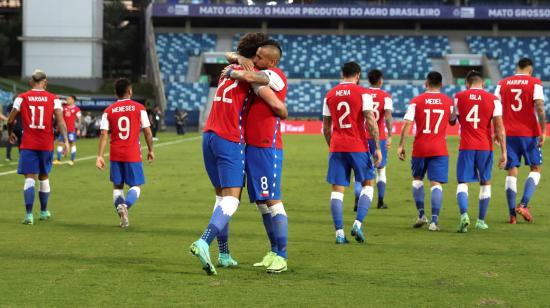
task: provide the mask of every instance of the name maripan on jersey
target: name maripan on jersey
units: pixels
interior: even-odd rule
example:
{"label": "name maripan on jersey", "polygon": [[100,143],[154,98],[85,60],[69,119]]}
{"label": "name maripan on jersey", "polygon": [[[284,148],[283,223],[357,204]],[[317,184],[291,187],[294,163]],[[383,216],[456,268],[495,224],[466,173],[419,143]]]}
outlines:
{"label": "name maripan on jersey", "polygon": [[115,113],[122,112],[135,111],[135,106],[131,105],[127,106],[120,106],[113,108],[112,107],[112,112]]}
{"label": "name maripan on jersey", "polygon": [[44,96],[28,96],[27,98],[29,102],[46,102],[48,101],[48,97]]}
{"label": "name maripan on jersey", "polygon": [[351,94],[351,90],[337,90],[336,92],[335,90],[335,95],[338,96],[349,96]]}
{"label": "name maripan on jersey", "polygon": [[505,83],[508,85],[527,85],[529,84],[529,80],[515,79],[511,80],[509,80]]}

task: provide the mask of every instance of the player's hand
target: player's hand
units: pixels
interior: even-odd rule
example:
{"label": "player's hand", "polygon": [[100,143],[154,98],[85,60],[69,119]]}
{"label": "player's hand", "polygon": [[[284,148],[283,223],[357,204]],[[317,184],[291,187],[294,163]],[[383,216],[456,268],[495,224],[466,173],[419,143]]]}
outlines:
{"label": "player's hand", "polygon": [[375,152],[375,161],[374,163],[375,167],[379,167],[382,161],[382,156],[380,148],[379,150],[378,148]]}
{"label": "player's hand", "polygon": [[405,151],[404,146],[400,145],[398,148],[398,158],[402,161],[404,161],[406,157],[406,155]]}
{"label": "player's hand", "polygon": [[546,134],[544,131],[539,137],[539,140],[538,147],[542,147],[543,146],[545,142]]}
{"label": "player's hand", "polygon": [[68,155],[70,148],[69,142],[67,141],[68,142],[64,142],[63,147],[63,156],[66,157]]}
{"label": "player's hand", "polygon": [[392,137],[390,136],[388,136],[386,140],[386,150],[390,150],[391,149],[392,141]]}
{"label": "player's hand", "polygon": [[253,71],[254,69],[254,65],[253,61],[247,58],[241,56],[239,57],[238,58],[238,64],[243,67],[244,70],[249,71]]}
{"label": "player's hand", "polygon": [[493,140],[495,144],[495,145],[500,146],[500,143],[496,137],[495,135],[493,138]]}
{"label": "player's hand", "polygon": [[76,132],[76,136],[79,137],[80,137],[81,133],[79,129],[77,129]]}
{"label": "player's hand", "polygon": [[502,153],[504,154],[501,154],[499,161],[498,166],[500,169],[504,169],[507,163],[507,157],[506,153]]}
{"label": "player's hand", "polygon": [[227,75],[228,71],[233,68],[232,67],[230,64],[229,66],[227,66],[222,70],[220,75],[220,79],[226,78],[230,78]]}
{"label": "player's hand", "polygon": [[103,157],[99,157],[99,155],[96,160],[96,167],[100,170],[104,170],[105,166],[105,162]]}
{"label": "player's hand", "polygon": [[152,152],[148,152],[147,158],[149,163],[152,163],[154,161],[155,157],[154,152],[150,151]]}
{"label": "player's hand", "polygon": [[15,144],[17,143],[18,139],[16,135],[14,134],[16,133],[11,133],[11,135],[10,135],[8,140],[10,144],[16,145]]}

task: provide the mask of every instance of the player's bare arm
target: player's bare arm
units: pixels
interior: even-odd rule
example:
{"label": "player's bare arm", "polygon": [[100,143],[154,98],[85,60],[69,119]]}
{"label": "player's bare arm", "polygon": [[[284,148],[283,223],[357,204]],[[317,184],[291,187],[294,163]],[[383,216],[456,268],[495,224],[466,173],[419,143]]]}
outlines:
{"label": "player's bare arm", "polygon": [[152,132],[150,127],[147,127],[143,129],[143,131],[148,149],[148,153],[147,158],[149,162],[150,163],[152,163],[154,161],[155,157],[153,150],[153,137]]}
{"label": "player's bare arm", "polygon": [[449,119],[449,124],[452,126],[454,126],[456,123],[458,119],[457,110],[456,106],[455,109],[454,107],[451,113],[451,115]]}
{"label": "player's bare arm", "polygon": [[104,155],[108,136],[108,130],[101,130],[100,138],[99,139],[98,154],[96,160],[96,167],[102,171],[105,167]]}
{"label": "player's bare arm", "polygon": [[330,148],[331,135],[332,133],[332,120],[331,116],[324,116],[323,119],[323,134],[325,138],[327,144]]}
{"label": "player's bare arm", "polygon": [[66,123],[65,123],[63,115],[63,110],[59,109],[54,109],[54,114],[57,124],[58,131],[60,132],[63,137],[63,155],[66,156],[69,151],[69,145],[67,129]]}
{"label": "player's bare arm", "polygon": [[1,113],[0,114],[0,121],[6,121],[8,118]]}
{"label": "player's bare arm", "polygon": [[539,124],[541,128],[541,135],[539,138],[539,142],[538,146],[541,147],[544,145],[546,134],[546,116],[544,108],[544,101],[539,99],[538,98],[535,102],[536,110],[539,123]]}
{"label": "player's bare arm", "polygon": [[232,64],[237,64],[241,65],[244,69],[248,71],[252,71],[254,68],[254,64],[252,60],[242,56],[235,52],[227,52],[225,55],[228,62]]}
{"label": "player's bare arm", "polygon": [[495,135],[495,141],[500,147],[500,151],[501,153],[499,161],[498,166],[500,169],[504,169],[506,165],[507,161],[507,152],[506,143],[505,128],[503,122],[502,116],[498,116],[493,118],[493,123]]}
{"label": "player's bare arm", "polygon": [[412,121],[405,120],[402,128],[399,145],[398,148],[398,156],[400,160],[404,161],[406,158],[406,154],[404,146],[406,141],[407,133],[412,125]]}
{"label": "player's bare arm", "polygon": [[269,85],[270,80],[266,73],[262,72],[247,71],[237,70],[233,70],[232,68],[228,68],[225,75],[230,78],[236,80],[244,81],[248,83],[254,83],[262,85]]}
{"label": "player's bare arm", "polygon": [[10,144],[16,144],[17,142],[17,137],[13,132],[15,125],[17,116],[19,115],[19,110],[15,109],[17,108],[12,108],[12,109],[8,117],[7,123],[7,127],[9,139]]}
{"label": "player's bare arm", "polygon": [[391,148],[392,140],[392,135],[393,121],[392,110],[385,110],[384,113],[385,123],[387,130],[386,144],[386,148],[389,149]]}
{"label": "player's bare arm", "polygon": [[374,163],[377,168],[379,165],[382,160],[382,156],[380,146],[380,141],[378,125],[375,119],[374,114],[371,110],[367,110],[363,112],[366,120],[367,125],[369,129],[370,135],[374,142],[375,146],[375,161]]}
{"label": "player's bare arm", "polygon": [[269,105],[275,114],[282,119],[286,119],[288,116],[288,111],[286,106],[276,95],[274,91],[270,88],[266,86],[263,86],[258,89],[257,93],[264,101],[268,105]]}

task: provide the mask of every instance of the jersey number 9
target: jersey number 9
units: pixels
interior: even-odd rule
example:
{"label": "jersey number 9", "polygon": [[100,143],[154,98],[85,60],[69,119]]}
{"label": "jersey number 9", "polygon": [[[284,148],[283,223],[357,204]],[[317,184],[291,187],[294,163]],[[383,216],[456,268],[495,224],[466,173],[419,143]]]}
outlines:
{"label": "jersey number 9", "polygon": [[130,121],[128,117],[124,116],[123,116],[118,119],[118,128],[119,132],[118,135],[120,139],[125,140],[129,138],[130,132]]}

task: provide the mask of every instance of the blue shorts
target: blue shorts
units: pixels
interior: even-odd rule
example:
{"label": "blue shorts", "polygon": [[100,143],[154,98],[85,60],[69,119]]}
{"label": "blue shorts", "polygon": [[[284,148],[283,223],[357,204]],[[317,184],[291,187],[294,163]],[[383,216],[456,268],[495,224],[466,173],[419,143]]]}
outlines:
{"label": "blue shorts", "polygon": [[283,149],[265,148],[260,148],[252,146],[246,146],[246,164],[247,186],[250,202],[270,200],[281,200],[281,182],[283,155]]}
{"label": "blue shorts", "polygon": [[487,150],[460,150],[459,152],[456,171],[457,176],[457,180],[459,183],[480,182],[486,182],[491,180],[493,161],[493,151]]}
{"label": "blue shorts", "polygon": [[22,149],[20,153],[18,168],[18,174],[49,174],[51,170],[52,166],[53,156],[53,151],[48,151],[30,150]]}
{"label": "blue shorts", "polygon": [[240,187],[244,187],[245,163],[244,144],[229,141],[220,137],[213,132],[205,132],[203,135],[203,155],[205,168],[213,186],[217,188]]}
{"label": "blue shorts", "polygon": [[523,157],[525,165],[534,166],[542,165],[542,150],[538,146],[538,137],[530,137],[506,136],[507,150],[507,163],[505,169],[509,170],[507,169],[518,167],[521,165],[521,158]]}
{"label": "blue shorts", "polygon": [[145,179],[144,175],[142,162],[122,162],[110,161],[110,179],[114,185],[121,185],[125,184],[129,186],[137,186],[145,184]]}
{"label": "blue shorts", "polygon": [[350,180],[351,170],[355,171],[354,172],[355,181],[361,182],[375,179],[374,167],[370,153],[364,152],[334,152],[329,154],[329,160],[327,176],[327,182],[334,185],[349,186]]}
{"label": "blue shorts", "polygon": [[448,167],[449,163],[448,156],[434,156],[432,157],[413,157],[411,161],[412,173],[413,177],[418,177],[423,179],[427,172],[429,180],[441,183],[448,183]]}
{"label": "blue shorts", "polygon": [[[72,143],[76,142],[77,138],[76,133],[74,132],[68,132],[68,140],[71,144]],[[62,134],[58,134],[58,141],[63,142],[64,142],[64,139]]]}
{"label": "blue shorts", "polygon": [[[387,163],[387,157],[386,140],[380,140],[380,146],[381,148],[382,160],[380,164],[377,168],[380,169],[385,167]],[[375,150],[375,144],[374,140],[370,139],[368,139],[369,151],[372,157],[374,158]]]}

